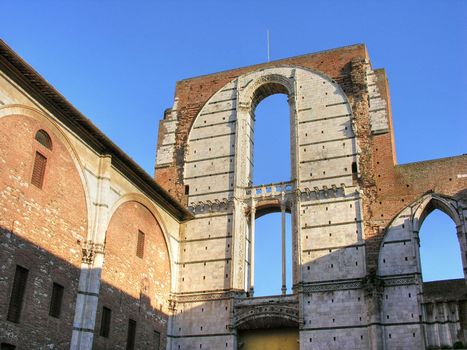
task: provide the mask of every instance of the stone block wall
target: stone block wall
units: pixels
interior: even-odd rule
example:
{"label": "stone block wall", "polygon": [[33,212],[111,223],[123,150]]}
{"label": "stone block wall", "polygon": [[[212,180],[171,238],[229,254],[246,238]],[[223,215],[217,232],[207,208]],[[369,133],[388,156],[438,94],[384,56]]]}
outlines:
{"label": "stone block wall", "polygon": [[[364,45],[347,47],[184,80],[177,83],[174,106],[161,125],[174,125],[169,132],[160,131],[158,149],[162,156],[156,163],[155,178],[192,211],[196,219],[186,224],[180,247],[180,273],[175,299],[183,298],[183,308],[199,308],[189,302],[204,295],[206,306],[211,298],[224,298],[233,302],[233,311],[229,310],[231,327],[226,335],[220,324],[215,330],[218,336],[236,336],[238,329],[245,329],[238,319],[239,305],[252,296],[252,278],[254,230],[251,221],[255,211],[281,211],[281,202],[292,215],[293,247],[293,294],[298,303],[296,326],[300,331],[300,347],[306,349],[336,348],[379,349],[386,343],[389,348],[424,348],[424,325],[420,315],[423,291],[420,286],[417,236],[411,223],[416,220],[411,209],[428,191],[465,200],[466,156],[399,166],[396,161],[388,85],[384,70],[372,68]],[[264,98],[275,93],[286,93],[290,99],[292,179],[283,179],[288,184],[252,187],[255,107]],[[209,343],[213,335],[204,336],[199,330],[188,328],[194,332],[174,335],[174,349],[192,336]],[[177,314],[173,327],[187,329],[192,322],[188,314]],[[220,306],[202,317],[210,320],[227,313]],[[272,316],[256,308],[250,311],[259,319]],[[464,202],[456,206],[458,212],[463,212]],[[409,212],[401,214],[405,207]],[[170,140],[170,149],[165,145]]]}

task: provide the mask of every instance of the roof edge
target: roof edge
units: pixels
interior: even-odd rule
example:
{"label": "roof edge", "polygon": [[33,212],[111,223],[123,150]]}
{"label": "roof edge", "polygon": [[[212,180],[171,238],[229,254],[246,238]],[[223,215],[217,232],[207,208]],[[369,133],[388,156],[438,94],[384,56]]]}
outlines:
{"label": "roof edge", "polygon": [[84,142],[100,154],[109,154],[112,158],[112,164],[132,181],[142,191],[157,202],[174,217],[180,222],[192,218],[192,214],[163,188],[129,156],[123,151],[100,130],[24,60],[0,38],[0,66],[7,75],[46,108],[57,118],[82,138]]}
{"label": "roof edge", "polygon": [[402,168],[427,163],[432,163],[440,161],[444,161],[455,160],[463,158],[467,158],[467,154],[460,154],[462,155],[444,157],[426,160],[413,162],[401,164],[397,164],[396,167],[398,167]]}
{"label": "roof edge", "polygon": [[220,74],[224,74],[230,72],[235,72],[239,70],[242,70],[246,68],[265,66],[273,64],[281,63],[283,61],[305,57],[317,55],[340,50],[351,49],[356,49],[362,47],[365,53],[365,57],[368,58],[368,53],[366,45],[363,43],[359,43],[357,44],[353,44],[331,49],[328,49],[312,53],[310,53],[289,57],[282,58],[268,62],[258,63],[244,66],[232,69],[228,69],[219,71],[214,73],[203,74],[176,81],[176,85],[184,82],[194,80],[201,78],[205,78],[210,76],[214,76]]}

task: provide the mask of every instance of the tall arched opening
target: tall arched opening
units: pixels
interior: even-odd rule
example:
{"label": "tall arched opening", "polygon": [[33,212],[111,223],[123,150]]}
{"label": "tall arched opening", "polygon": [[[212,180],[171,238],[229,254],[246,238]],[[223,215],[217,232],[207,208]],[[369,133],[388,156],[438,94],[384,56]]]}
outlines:
{"label": "tall arched opening", "polygon": [[423,208],[418,219],[419,257],[419,269],[423,281],[422,290],[422,318],[424,325],[426,347],[433,348],[462,347],[466,340],[467,323],[464,316],[467,309],[467,289],[464,275],[465,263],[463,259],[465,244],[457,211],[448,200],[432,198]]}
{"label": "tall arched opening", "polygon": [[[291,181],[291,173],[290,120],[290,107],[288,101],[288,95],[281,92],[285,89],[281,86],[270,87],[266,85],[258,89],[255,93],[252,105],[253,136],[251,182],[254,186]],[[280,202],[277,207],[268,206],[256,211],[255,224],[254,249],[251,253],[255,258],[250,269],[255,269],[251,273],[255,280],[251,280],[250,293],[255,296],[261,296],[285,294],[290,291],[292,258],[291,225],[290,210],[286,210],[285,221],[285,239],[283,244],[282,229],[282,218]],[[277,91],[282,91],[271,95],[267,95]]]}

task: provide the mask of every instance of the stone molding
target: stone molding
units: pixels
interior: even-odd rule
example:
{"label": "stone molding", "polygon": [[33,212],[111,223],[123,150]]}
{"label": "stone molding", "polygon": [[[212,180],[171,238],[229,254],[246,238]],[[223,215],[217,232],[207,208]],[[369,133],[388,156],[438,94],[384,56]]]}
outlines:
{"label": "stone molding", "polygon": [[92,240],[88,240],[83,243],[82,248],[82,263],[90,265],[93,265],[95,257],[98,254],[104,254],[104,244],[98,243],[93,242]]}

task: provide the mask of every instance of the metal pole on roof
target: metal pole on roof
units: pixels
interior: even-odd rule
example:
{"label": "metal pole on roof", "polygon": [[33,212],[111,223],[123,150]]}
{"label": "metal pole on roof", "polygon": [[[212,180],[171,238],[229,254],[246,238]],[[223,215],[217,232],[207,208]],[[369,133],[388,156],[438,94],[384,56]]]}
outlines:
{"label": "metal pole on roof", "polygon": [[270,62],[270,34],[268,29],[267,32],[267,61]]}

